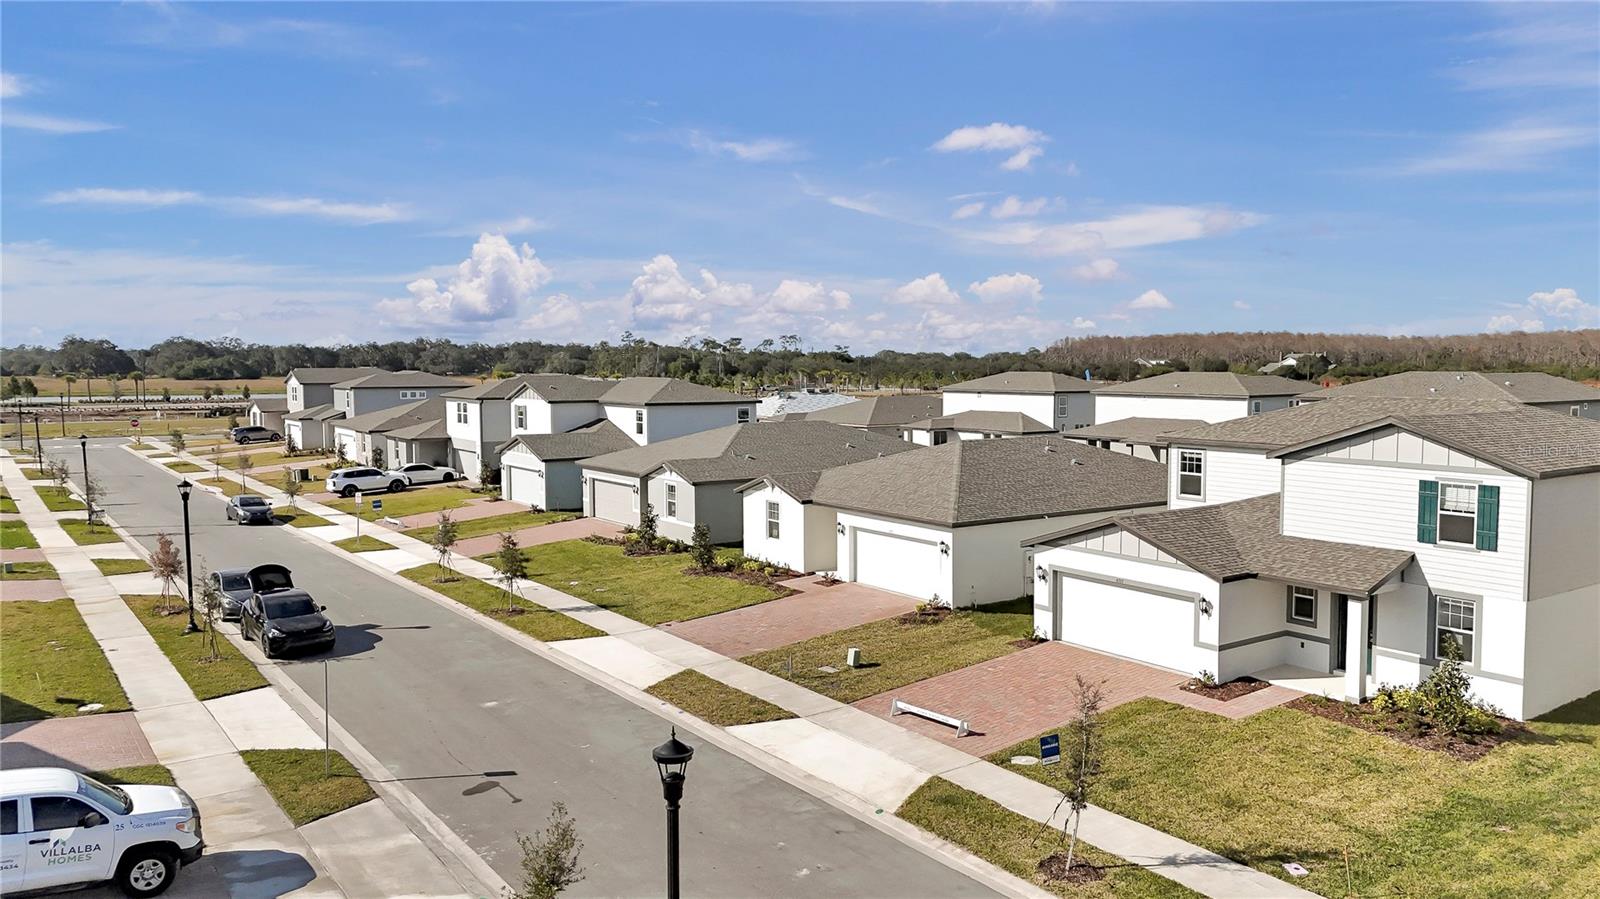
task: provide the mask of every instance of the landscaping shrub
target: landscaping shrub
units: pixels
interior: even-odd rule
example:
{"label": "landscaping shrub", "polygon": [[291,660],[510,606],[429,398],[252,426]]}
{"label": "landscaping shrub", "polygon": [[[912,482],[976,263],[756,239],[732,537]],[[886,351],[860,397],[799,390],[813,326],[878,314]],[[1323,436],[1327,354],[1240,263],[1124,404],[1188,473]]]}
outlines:
{"label": "landscaping shrub", "polygon": [[1446,656],[1422,683],[1414,687],[1382,685],[1371,701],[1373,711],[1387,715],[1414,733],[1434,731],[1450,736],[1497,734],[1501,729],[1498,709],[1472,696],[1470,679],[1461,666],[1459,652],[1453,643],[1446,646]]}

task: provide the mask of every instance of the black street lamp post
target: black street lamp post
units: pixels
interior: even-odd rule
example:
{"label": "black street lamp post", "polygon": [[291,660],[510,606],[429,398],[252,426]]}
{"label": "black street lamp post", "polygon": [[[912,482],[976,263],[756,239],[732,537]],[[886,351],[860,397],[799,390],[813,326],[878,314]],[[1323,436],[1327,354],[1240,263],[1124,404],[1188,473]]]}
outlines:
{"label": "black street lamp post", "polygon": [[679,899],[679,804],[683,794],[686,768],[694,753],[693,747],[679,741],[673,728],[669,740],[652,751],[652,757],[659,770],[667,812],[667,899]]}
{"label": "black street lamp post", "polygon": [[94,498],[91,486],[87,455],[87,436],[81,433],[79,437],[82,458],[84,481],[84,492],[87,503],[87,518],[92,523],[95,517]]}
{"label": "black street lamp post", "polygon": [[185,552],[185,572],[187,576],[187,602],[188,622],[184,633],[193,633],[199,631],[194,614],[194,597],[189,502],[193,485],[186,478],[177,485],[182,502]]}
{"label": "black street lamp post", "polygon": [[42,440],[40,434],[40,416],[38,411],[34,411],[32,415],[34,423],[35,437],[35,453],[36,461],[41,465],[43,461],[42,446]]}

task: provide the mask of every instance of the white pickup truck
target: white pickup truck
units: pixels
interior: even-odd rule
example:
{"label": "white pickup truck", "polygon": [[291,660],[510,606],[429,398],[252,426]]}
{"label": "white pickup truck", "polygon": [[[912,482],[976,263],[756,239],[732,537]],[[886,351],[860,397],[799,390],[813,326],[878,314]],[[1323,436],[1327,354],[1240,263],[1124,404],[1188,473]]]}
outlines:
{"label": "white pickup truck", "polygon": [[171,885],[181,867],[199,860],[204,848],[199,812],[188,795],[175,787],[148,785],[110,786],[64,768],[25,768],[0,771],[0,893],[7,895],[112,881],[130,897],[158,896]]}

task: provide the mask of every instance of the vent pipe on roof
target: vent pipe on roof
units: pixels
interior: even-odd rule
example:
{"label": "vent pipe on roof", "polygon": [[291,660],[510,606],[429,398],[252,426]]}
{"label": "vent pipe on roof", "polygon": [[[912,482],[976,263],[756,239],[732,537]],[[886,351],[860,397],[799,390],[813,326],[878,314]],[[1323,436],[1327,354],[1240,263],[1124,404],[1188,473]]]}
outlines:
{"label": "vent pipe on roof", "polygon": [[1082,461],[1076,458],[1071,459],[1069,464],[1076,466],[1080,466],[1083,465]]}

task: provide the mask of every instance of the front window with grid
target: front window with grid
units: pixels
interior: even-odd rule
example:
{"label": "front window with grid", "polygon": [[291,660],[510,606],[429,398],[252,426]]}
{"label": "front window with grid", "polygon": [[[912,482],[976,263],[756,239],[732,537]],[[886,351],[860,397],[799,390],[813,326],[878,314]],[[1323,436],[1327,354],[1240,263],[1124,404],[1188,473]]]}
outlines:
{"label": "front window with grid", "polygon": [[1180,451],[1179,464],[1179,495],[1187,497],[1203,497],[1203,485],[1204,469],[1203,454],[1199,451],[1186,451]]}
{"label": "front window with grid", "polygon": [[666,509],[666,515],[670,518],[677,518],[677,490],[676,485],[670,484],[665,485]]}
{"label": "front window with grid", "polygon": [[300,399],[299,386],[290,386],[290,399],[297,402]]}
{"label": "front window with grid", "polygon": [[519,405],[514,407],[514,416],[515,428],[520,431],[526,430],[527,414],[527,407]]}
{"label": "front window with grid", "polygon": [[767,537],[770,539],[778,539],[780,535],[779,505],[775,502],[769,501],[766,504],[766,523]]}
{"label": "front window with grid", "polygon": [[1065,395],[1060,395],[1056,397],[1056,416],[1059,418],[1064,418],[1068,416],[1069,397]]}
{"label": "front window with grid", "polygon": [[456,404],[456,421],[461,424],[468,424],[468,419],[467,404],[463,402]]}
{"label": "front window with grid", "polygon": [[1437,658],[1447,658],[1451,644],[1458,650],[1461,662],[1472,664],[1475,660],[1476,605],[1470,601],[1440,596],[1436,600],[1436,638],[1435,653]]}
{"label": "front window with grid", "polygon": [[1447,483],[1439,484],[1438,537],[1441,542],[1475,545],[1477,502],[1477,489],[1476,485]]}
{"label": "front window with grid", "polygon": [[635,428],[637,434],[644,434],[644,423],[645,415],[643,409],[639,410],[636,410],[635,419]]}

